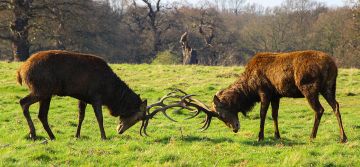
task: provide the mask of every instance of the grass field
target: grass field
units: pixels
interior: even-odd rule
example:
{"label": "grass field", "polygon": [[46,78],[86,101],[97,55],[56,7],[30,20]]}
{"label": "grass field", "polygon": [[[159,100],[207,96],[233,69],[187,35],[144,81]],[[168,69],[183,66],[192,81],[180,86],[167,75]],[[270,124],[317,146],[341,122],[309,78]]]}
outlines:
{"label": "grass field", "polygon": [[[257,136],[259,129],[259,104],[254,108],[247,118],[240,116],[241,126],[240,132],[234,133],[218,120],[214,120],[208,130],[204,132],[199,131],[204,114],[192,120],[184,120],[188,113],[184,111],[179,114],[169,113],[180,122],[171,122],[161,115],[151,121],[148,130],[150,137],[142,137],[138,134],[140,122],[122,135],[118,135],[115,130],[119,118],[111,117],[104,108],[105,130],[109,139],[105,141],[100,140],[100,133],[92,108],[88,107],[82,130],[82,139],[74,138],[77,124],[77,99],[54,97],[51,103],[49,115],[49,122],[57,139],[53,141],[46,141],[48,137],[37,117],[38,104],[33,105],[30,110],[40,139],[35,141],[27,140],[28,126],[17,101],[28,93],[27,89],[16,84],[16,70],[20,64],[0,62],[0,166],[154,166],[360,166],[360,70],[352,69],[340,69],[337,86],[337,98],[339,102],[345,130],[349,141],[345,144],[339,144],[339,131],[336,119],[329,106],[322,97],[321,101],[326,111],[322,118],[316,140],[310,142],[309,138],[314,119],[314,113],[310,108],[305,99],[295,99],[285,98],[281,100],[279,115],[279,126],[282,140],[275,140],[273,136],[274,130],[270,112],[268,112],[265,129],[265,140],[257,143]],[[243,71],[242,67],[173,66],[151,65],[133,65],[121,64],[111,66],[121,78],[134,90],[151,103],[156,101],[173,87],[180,88],[192,94],[197,94],[199,99],[209,103],[216,92],[234,82],[239,74]]]}

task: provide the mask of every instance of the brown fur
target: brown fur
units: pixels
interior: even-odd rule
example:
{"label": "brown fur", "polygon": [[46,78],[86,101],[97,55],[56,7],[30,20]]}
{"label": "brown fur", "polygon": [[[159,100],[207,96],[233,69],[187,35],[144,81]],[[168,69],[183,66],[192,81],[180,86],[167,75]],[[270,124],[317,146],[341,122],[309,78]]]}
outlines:
{"label": "brown fur", "polygon": [[318,98],[319,93],[322,94],[334,110],[339,122],[341,137],[344,142],[346,138],[342,125],[340,113],[338,110],[338,104],[335,99],[337,67],[331,57],[320,51],[296,51],[298,52],[280,53],[258,53],[249,61],[244,72],[236,82],[217,94],[219,101],[226,110],[234,114],[240,112],[246,115],[257,102],[261,102],[261,127],[259,135],[259,140],[263,140],[263,126],[266,112],[270,103],[272,104],[273,112],[273,118],[275,119],[276,137],[280,137],[277,128],[277,110],[279,103],[279,98],[286,97],[298,98],[305,97],[311,106],[315,110],[316,115],[313,132],[311,137],[315,139],[317,129],[323,110]]}
{"label": "brown fur", "polygon": [[[98,119],[101,119],[99,123],[102,123],[101,104],[108,107],[111,115],[115,116],[128,117],[136,114],[142,102],[139,96],[132,91],[124,82],[120,80],[103,59],[92,55],[58,50],[51,50],[49,51],[43,51],[33,54],[21,67],[18,71],[17,80],[20,84],[25,83],[29,88],[30,94],[20,101],[24,111],[25,117],[27,117],[28,106],[38,101],[40,102],[39,118],[47,124],[47,111],[41,111],[41,104],[45,102],[48,106],[53,95],[73,97],[80,100],[79,107],[84,112],[87,103],[92,104],[95,110],[96,108],[100,111],[95,111]],[[35,130],[32,126],[32,121],[27,118],[30,128],[30,133],[35,136]],[[105,134],[102,129],[102,137],[105,138]],[[52,139],[55,136],[48,132]],[[48,131],[46,127],[44,124],[44,128]],[[78,123],[81,125],[82,120]]]}

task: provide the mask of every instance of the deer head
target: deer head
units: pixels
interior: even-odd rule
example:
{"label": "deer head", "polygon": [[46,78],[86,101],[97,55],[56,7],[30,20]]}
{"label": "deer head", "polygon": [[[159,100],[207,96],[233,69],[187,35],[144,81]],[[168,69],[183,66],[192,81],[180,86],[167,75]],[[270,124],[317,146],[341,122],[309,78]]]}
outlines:
{"label": "deer head", "polygon": [[117,127],[117,132],[120,134],[124,133],[125,131],[134,125],[138,122],[144,119],[145,119],[146,115],[147,105],[147,100],[144,100],[140,105],[139,109],[136,109],[138,110],[131,113],[135,113],[129,116],[120,117],[120,122],[118,126]]}
{"label": "deer head", "polygon": [[228,105],[223,104],[218,97],[218,92],[217,95],[214,96],[213,103],[213,110],[218,114],[218,118],[222,121],[230,128],[232,128],[234,133],[237,133],[240,128],[240,125],[238,116],[237,112],[233,112],[226,106]]}

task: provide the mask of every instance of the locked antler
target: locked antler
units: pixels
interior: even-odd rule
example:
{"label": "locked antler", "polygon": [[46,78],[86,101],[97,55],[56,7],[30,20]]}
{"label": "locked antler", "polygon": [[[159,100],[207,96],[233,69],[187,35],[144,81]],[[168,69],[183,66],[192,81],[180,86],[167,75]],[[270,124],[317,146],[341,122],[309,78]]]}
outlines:
{"label": "locked antler", "polygon": [[[215,112],[210,109],[209,108],[208,106],[199,100],[194,98],[191,95],[188,99],[190,100],[185,102],[187,106],[196,108],[195,114],[185,119],[190,119],[195,117],[201,113],[202,112],[204,112],[206,115],[206,117],[202,123],[204,123],[204,125],[199,129],[202,129],[202,131],[207,130],[210,125],[212,117],[217,117],[219,116],[218,113]],[[188,95],[187,93],[180,89],[175,89],[175,91],[179,92],[186,96],[187,95]]]}
{"label": "locked antler", "polygon": [[[182,109],[187,109],[191,110],[191,108],[187,106],[185,102],[187,98],[188,98],[194,95],[186,95],[181,97],[178,95],[177,95],[175,91],[173,91],[164,96],[157,102],[148,106],[147,107],[147,116],[146,114],[144,121],[143,119],[142,125],[140,129],[140,134],[142,137],[142,132],[146,135],[147,135],[146,130],[147,127],[150,119],[152,119],[157,113],[162,112],[166,118],[167,117],[170,120],[174,122],[178,122],[166,114],[166,111],[171,108],[181,107],[179,108]],[[175,101],[175,103],[167,105],[166,105],[164,101],[171,98],[180,98],[180,101]],[[156,109],[150,113],[150,110],[154,107],[161,107]]]}
{"label": "locked antler", "polygon": [[[166,114],[166,111],[171,108],[179,107],[180,109],[179,110],[183,109],[192,110],[195,108],[195,114],[185,119],[190,119],[195,117],[201,113],[201,112],[205,112],[207,115],[204,121],[202,122],[205,122],[201,129],[202,129],[202,131],[206,130],[210,125],[212,117],[218,117],[217,113],[210,110],[204,103],[192,97],[196,95],[187,94],[186,92],[185,92],[179,89],[173,89],[173,91],[164,96],[157,102],[148,106],[147,109],[147,113],[148,113],[142,123],[142,125],[140,129],[140,135],[144,134],[147,135],[146,130],[147,127],[150,119],[152,119],[157,113],[162,112],[166,117],[172,121],[177,122]],[[172,101],[172,104],[166,105],[164,101],[168,99],[180,99],[177,101]],[[150,110],[154,107],[161,107],[156,109],[150,113]],[[180,93],[181,95],[178,94]]]}

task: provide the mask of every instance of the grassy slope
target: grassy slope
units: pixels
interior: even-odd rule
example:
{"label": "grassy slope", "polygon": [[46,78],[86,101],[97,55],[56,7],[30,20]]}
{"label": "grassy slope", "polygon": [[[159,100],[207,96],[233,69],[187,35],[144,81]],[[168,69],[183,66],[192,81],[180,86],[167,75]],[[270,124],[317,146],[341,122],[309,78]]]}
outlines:
{"label": "grassy slope", "polygon": [[[309,137],[314,118],[313,113],[304,99],[282,99],[280,104],[279,123],[282,140],[278,141],[273,138],[273,124],[270,112],[267,117],[265,129],[265,142],[256,142],[259,128],[259,104],[254,108],[247,119],[241,116],[241,129],[239,133],[235,134],[218,120],[214,120],[210,128],[204,132],[197,130],[204,115],[192,120],[183,121],[184,114],[172,115],[181,122],[173,123],[161,116],[151,121],[148,131],[151,137],[142,137],[138,136],[139,123],[122,135],[117,135],[115,129],[118,119],[110,116],[105,109],[104,115],[106,132],[109,140],[101,141],[98,127],[92,109],[88,107],[82,130],[82,138],[78,140],[74,138],[77,122],[77,103],[76,99],[54,97],[51,104],[49,116],[49,122],[58,140],[54,141],[42,142],[48,137],[37,117],[38,104],[34,105],[30,108],[38,135],[43,138],[34,142],[26,139],[28,127],[18,104],[19,99],[27,94],[27,89],[16,84],[15,72],[20,64],[0,62],[0,166],[77,165],[94,166],[98,164],[108,166],[112,165],[131,166],[230,166],[315,166],[360,166],[360,70],[348,69],[341,70],[338,79],[337,99],[340,103],[345,129],[349,139],[347,144],[338,144],[339,135],[337,122],[328,105],[321,99],[326,111],[321,121],[317,140],[310,142]],[[150,102],[154,102],[168,91],[167,88],[176,87],[181,88],[188,92],[199,95],[199,99],[209,103],[215,93],[235,81],[236,75],[241,73],[243,69],[239,67],[170,66],[146,65],[125,65],[111,65],[117,74],[135,90]]]}

